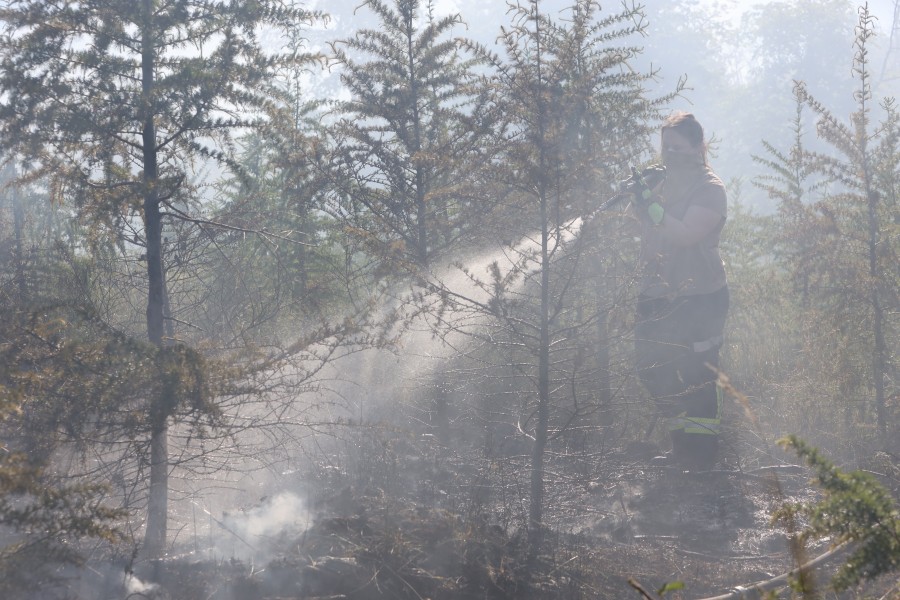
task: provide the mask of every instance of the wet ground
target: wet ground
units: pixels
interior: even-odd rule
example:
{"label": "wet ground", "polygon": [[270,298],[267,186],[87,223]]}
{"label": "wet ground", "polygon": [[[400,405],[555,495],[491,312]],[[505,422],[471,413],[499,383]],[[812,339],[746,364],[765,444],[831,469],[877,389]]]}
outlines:
{"label": "wet ground", "polygon": [[626,460],[607,468],[581,488],[557,489],[555,497],[548,503],[556,513],[556,527],[569,531],[583,543],[595,543],[597,561],[607,565],[610,576],[604,587],[626,590],[620,583],[632,577],[645,582],[647,589],[655,590],[676,580],[684,584],[685,590],[671,593],[666,598],[702,598],[726,593],[739,585],[745,586],[772,578],[794,568],[799,560],[806,560],[825,550],[828,545],[808,548],[803,556],[794,556],[789,545],[790,529],[801,530],[803,523],[772,522],[773,513],[786,504],[815,501],[818,492],[810,485],[808,472],[799,466],[786,464],[744,467],[736,460],[723,460],[711,471],[694,471],[671,467],[649,467],[646,460]]}
{"label": "wet ground", "polygon": [[[529,458],[525,455],[497,459],[452,455],[435,446],[434,452],[411,447],[392,456],[390,469],[373,462],[365,479],[353,479],[324,467],[314,493],[303,499],[304,519],[284,522],[266,534],[267,554],[250,559],[202,551],[164,561],[159,573],[138,569],[140,578],[164,583],[139,597],[175,600],[204,597],[219,600],[263,600],[291,598],[430,598],[434,600],[466,600],[470,598],[597,599],[640,598],[628,580],[637,581],[652,593],[675,581],[684,588],[665,593],[665,600],[705,599],[782,574],[825,550],[827,542],[808,549],[805,557],[792,554],[788,543],[791,527],[799,530],[803,525],[772,522],[772,514],[787,503],[815,501],[817,493],[804,468],[775,461],[769,465],[726,457],[710,472],[648,466],[648,461],[621,453],[586,459],[584,455],[553,455],[547,463],[544,522],[548,536],[537,569],[526,564],[527,543],[522,533],[528,509]],[[243,511],[255,518],[281,505],[270,498]],[[222,518],[218,528],[235,538],[235,524]],[[826,572],[818,584],[825,590]],[[297,518],[292,504],[287,512]],[[250,540],[241,528],[241,540]]]}

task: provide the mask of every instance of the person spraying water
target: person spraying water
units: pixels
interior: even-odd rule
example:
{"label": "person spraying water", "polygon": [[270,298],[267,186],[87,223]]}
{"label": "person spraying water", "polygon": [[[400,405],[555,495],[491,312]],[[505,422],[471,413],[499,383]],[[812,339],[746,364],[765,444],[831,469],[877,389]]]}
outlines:
{"label": "person spraying water", "polygon": [[652,464],[677,466],[693,469],[709,469],[715,464],[720,434],[722,396],[716,384],[719,355],[729,303],[729,294],[724,266],[719,253],[720,234],[725,223],[727,202],[725,186],[709,167],[703,128],[693,114],[680,112],[668,118],[661,128],[661,158],[663,167],[637,177],[631,189],[631,207],[639,222],[641,245],[640,259],[641,275],[635,325],[635,365],[641,382],[667,422],[672,446],[670,451],[653,459]]}

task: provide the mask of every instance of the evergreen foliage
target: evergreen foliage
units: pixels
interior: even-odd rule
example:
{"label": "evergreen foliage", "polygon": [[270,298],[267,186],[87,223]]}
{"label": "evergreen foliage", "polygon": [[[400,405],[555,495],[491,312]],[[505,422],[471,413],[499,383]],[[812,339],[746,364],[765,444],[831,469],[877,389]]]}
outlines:
{"label": "evergreen foliage", "polygon": [[826,495],[821,502],[793,505],[785,508],[775,514],[774,518],[793,518],[799,515],[808,518],[809,524],[801,536],[802,540],[828,538],[835,545],[851,541],[851,554],[831,582],[839,592],[868,579],[873,579],[881,575],[896,572],[900,567],[900,512],[889,492],[871,475],[862,471],[844,472],[797,436],[790,435],[780,441],[781,445],[793,450],[813,469],[816,480]]}
{"label": "evergreen foliage", "polygon": [[[365,304],[370,281],[360,276],[355,262],[361,253],[353,251],[359,241],[342,229],[341,221],[327,212],[329,195],[332,190],[333,173],[329,172],[330,149],[327,128],[322,119],[326,103],[310,96],[304,85],[309,70],[302,65],[292,65],[279,71],[275,82],[279,94],[267,109],[267,121],[260,127],[242,139],[238,173],[216,185],[220,200],[215,204],[215,221],[235,228],[228,231],[211,231],[216,246],[209,274],[236,272],[242,273],[239,286],[234,286],[232,277],[215,278],[221,292],[213,296],[223,312],[243,312],[258,321],[267,320],[264,332],[276,339],[278,327],[296,324],[296,319],[324,320]],[[287,32],[287,46],[298,53],[302,51],[305,43],[302,30]],[[247,236],[246,231],[266,231],[267,235]],[[209,329],[216,330],[215,315],[211,315]],[[288,317],[288,323],[274,317],[278,312]],[[261,298],[257,290],[267,290],[266,298]]]}
{"label": "evergreen foliage", "polygon": [[[139,544],[135,530],[146,525],[145,554],[157,558],[166,550],[168,473],[194,475],[298,471],[297,427],[319,434],[337,422],[315,377],[340,379],[345,373],[322,368],[343,355],[394,342],[393,317],[373,317],[376,294],[413,273],[419,310],[441,334],[467,331],[463,357],[435,375],[437,398],[390,396],[391,428],[361,427],[345,437],[352,456],[328,456],[327,477],[383,491],[431,486],[429,501],[451,507],[439,515],[415,504],[424,494],[401,499],[411,517],[462,528],[450,545],[479,585],[448,575],[446,589],[517,595],[521,578],[566,574],[554,593],[588,593],[573,571],[543,563],[551,522],[545,512],[555,488],[602,485],[605,452],[618,451],[635,428],[649,438],[629,359],[634,256],[633,234],[620,211],[591,212],[614,194],[628,166],[651,161],[660,113],[686,88],[684,79],[660,99],[647,97],[659,71],[637,69],[647,28],[644,8],[630,1],[607,13],[596,0],[575,0],[555,19],[546,0],[508,1],[511,25],[499,31],[500,52],[454,36],[465,24],[459,15],[437,18],[437,0],[363,0],[361,5],[378,23],[330,46],[349,99],[309,98],[304,69],[325,59],[304,51],[306,27],[321,16],[287,0],[7,0],[0,8],[0,150],[9,164],[0,210],[0,524],[15,542],[0,551],[0,597],[24,589],[26,566],[79,562],[82,539]],[[743,201],[740,180],[730,183],[729,222],[721,239],[734,301],[726,361],[772,428],[824,432],[849,445],[896,444],[900,266],[897,188],[900,162],[900,114],[893,99],[884,100],[875,126],[868,57],[874,24],[862,9],[856,34],[854,113],[846,123],[835,116],[836,85],[819,90],[826,45],[834,45],[846,2],[818,0],[754,10],[745,24],[763,45],[748,79],[717,69],[730,60],[708,52],[728,31],[695,37],[709,87],[731,94],[720,106],[750,105],[730,131],[754,132],[777,99],[771,84],[798,76],[789,146],[764,141],[757,187],[778,203],[777,215],[758,216]],[[853,542],[854,553],[834,583],[841,589],[899,568],[900,515],[889,494],[865,473],[843,473],[794,436],[784,441],[812,466],[825,492],[825,502],[786,508],[781,516],[808,518],[807,536]],[[343,515],[322,524],[357,533],[356,554],[371,559],[370,584],[389,579],[404,595],[423,595],[415,580],[447,549],[415,549],[402,529],[387,527],[382,540]],[[531,564],[505,571],[523,536],[506,537],[520,523]],[[411,425],[422,413],[438,414],[440,443]],[[480,435],[484,454],[466,464],[452,452]],[[458,258],[466,292],[459,292],[441,267]],[[284,31],[282,50],[268,52],[261,35]],[[466,266],[471,255],[501,257],[484,271]],[[704,14],[675,2],[656,15]],[[431,478],[421,482],[406,461],[415,454]],[[347,399],[360,405],[381,391],[361,388]],[[211,185],[199,173],[212,164],[226,173]],[[810,143],[804,128],[812,115],[820,138]],[[370,511],[390,516],[379,495]],[[796,37],[791,23],[816,22]],[[657,594],[678,593],[681,582],[660,588]],[[243,432],[261,441],[247,451]],[[590,569],[593,556],[572,556]],[[514,449],[498,447],[506,431]]]}
{"label": "evergreen foliage", "polygon": [[[122,537],[116,525],[126,516],[125,511],[109,507],[103,502],[107,487],[100,485],[67,483],[51,478],[42,465],[35,464],[32,457],[18,452],[10,452],[8,446],[0,455],[0,524],[6,538],[16,540],[0,548],[0,594],[5,598],[16,598],[27,592],[36,592],[48,583],[54,570],[62,565],[83,563],[84,557],[77,544],[87,538],[116,542]],[[0,408],[0,420],[5,426],[10,416],[9,405]],[[0,387],[0,396],[6,396],[4,387]]]}
{"label": "evergreen foliage", "polygon": [[[54,570],[65,564],[80,564],[84,559],[81,544],[87,538],[117,543],[122,537],[121,523],[128,515],[110,496],[109,485],[97,479],[73,481],[53,467],[53,452],[61,435],[84,428],[84,415],[107,403],[115,380],[120,394],[131,394],[131,381],[121,379],[122,371],[108,372],[111,357],[86,348],[92,344],[65,340],[63,332],[67,324],[60,315],[71,311],[41,311],[31,315],[21,309],[22,300],[0,291],[0,310],[5,315],[0,325],[0,452],[0,524],[4,541],[0,551],[0,596],[12,598],[46,584]],[[63,395],[68,401],[59,405],[53,402]],[[82,386],[85,380],[94,377],[94,385]],[[99,403],[88,407],[83,399],[95,400]]]}
{"label": "evergreen foliage", "polygon": [[[774,172],[758,183],[778,202],[781,230],[778,254],[801,294],[802,307],[809,312],[817,336],[822,334],[838,342],[825,345],[837,349],[832,361],[809,360],[812,369],[828,368],[832,398],[842,403],[846,424],[874,422],[884,443],[890,438],[889,426],[894,422],[886,400],[896,392],[891,388],[892,363],[900,333],[896,317],[900,303],[896,286],[900,275],[900,248],[896,234],[898,142],[898,116],[894,100],[888,98],[881,103],[884,118],[874,129],[871,124],[872,100],[870,85],[868,46],[873,33],[873,19],[865,8],[861,8],[856,35],[856,51],[853,70],[858,87],[854,95],[858,107],[846,124],[815,98],[803,82],[796,83],[797,113],[794,128],[795,139],[788,155],[783,155],[767,144],[771,159],[758,159]],[[808,107],[817,119],[817,135],[831,148],[831,152],[808,150],[804,145],[800,128],[802,109]],[[811,353],[821,353],[821,338],[809,346]],[[826,322],[830,325],[824,332],[821,323]]]}
{"label": "evergreen foliage", "polygon": [[463,23],[458,15],[435,18],[431,0],[423,4],[420,0],[368,0],[359,7],[369,9],[378,20],[379,28],[359,30],[352,39],[332,43],[334,63],[342,68],[341,77],[352,99],[336,106],[337,123],[331,128],[334,168],[328,211],[361,239],[368,252],[389,264],[427,266],[461,240],[500,199],[491,197],[485,176],[491,169],[495,153],[496,117],[478,89],[478,63],[460,53],[460,42],[448,36]]}
{"label": "evergreen foliage", "polygon": [[[229,164],[235,130],[253,126],[274,95],[268,77],[279,64],[306,60],[306,55],[265,53],[260,44],[259,31],[262,26],[293,27],[311,22],[318,15],[272,0],[262,2],[117,0],[86,3],[13,0],[1,8],[3,51],[0,66],[0,141],[4,154],[22,164],[29,178],[46,177],[53,201],[70,203],[100,226],[100,231],[121,244],[142,246],[145,273],[144,334],[157,348],[167,345],[176,335],[165,273],[164,225],[176,219],[195,224],[206,222],[192,213],[200,207],[190,181],[194,169],[207,159]],[[179,402],[160,396],[147,398],[147,411],[153,417],[149,501],[146,548],[149,556],[161,556],[165,546],[168,465],[167,424]]]}
{"label": "evergreen foliage", "polygon": [[[578,218],[613,189],[608,176],[646,148],[658,104],[644,96],[642,84],[654,75],[633,71],[628,64],[639,50],[628,41],[642,32],[641,10],[631,5],[606,16],[594,1],[575,1],[560,20],[549,16],[540,0],[510,5],[512,27],[503,29],[499,41],[506,53],[501,56],[480,45],[468,42],[467,47],[492,69],[486,82],[505,127],[505,144],[498,156],[500,193],[506,197],[501,230],[495,238],[529,242],[500,247],[507,260],[490,264],[488,277],[463,269],[470,282],[489,297],[485,300],[462,297],[437,284],[440,293],[462,313],[474,311],[489,321],[476,336],[494,369],[504,364],[518,382],[521,392],[502,404],[484,409],[490,420],[504,413],[530,441],[530,480],[527,525],[532,559],[540,552],[545,528],[543,520],[547,449],[570,429],[587,425],[584,421],[594,410],[596,395],[585,375],[589,372],[581,351],[593,336],[597,322],[591,302],[597,298],[587,290],[597,282],[596,271],[590,271],[588,253],[591,246],[604,244],[599,223],[611,217],[603,214],[580,233]],[[502,379],[496,370],[490,377]]]}

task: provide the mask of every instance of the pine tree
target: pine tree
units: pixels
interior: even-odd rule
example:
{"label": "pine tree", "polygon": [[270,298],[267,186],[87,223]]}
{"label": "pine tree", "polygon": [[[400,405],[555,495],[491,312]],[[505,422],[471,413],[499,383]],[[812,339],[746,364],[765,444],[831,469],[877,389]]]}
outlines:
{"label": "pine tree", "polygon": [[[0,78],[0,132],[4,153],[15,156],[31,178],[46,177],[55,202],[71,202],[110,233],[142,248],[146,280],[144,333],[151,344],[162,349],[175,345],[173,320],[167,319],[163,227],[173,219],[188,217],[185,207],[196,206],[188,178],[200,161],[210,158],[227,163],[235,130],[254,125],[256,116],[270,102],[269,78],[273,67],[291,57],[266,54],[260,46],[260,26],[295,27],[307,23],[316,15],[273,0],[246,2],[191,0],[105,0],[88,3],[67,1],[11,0],[0,11],[4,40]],[[148,517],[144,551],[155,558],[165,551],[167,522],[168,425],[178,406],[175,398],[149,397],[145,409],[152,423]],[[182,352],[174,346],[163,354]]]}
{"label": "pine tree", "polygon": [[627,63],[640,50],[626,41],[643,30],[639,9],[633,6],[603,17],[596,1],[575,1],[558,21],[545,13],[541,0],[510,5],[512,26],[501,31],[502,57],[475,43],[469,46],[494,69],[487,82],[506,128],[499,185],[507,199],[501,216],[499,239],[513,242],[502,250],[509,263],[494,262],[486,281],[478,273],[466,272],[473,284],[489,296],[485,301],[457,296],[438,286],[455,306],[481,312],[489,321],[479,336],[484,344],[504,350],[492,359],[509,358],[508,367],[528,384],[513,418],[531,443],[528,524],[530,557],[536,559],[543,543],[547,449],[552,442],[585,415],[582,364],[572,358],[596,324],[595,311],[579,306],[579,295],[597,279],[586,280],[589,246],[597,241],[579,230],[577,217],[613,194],[614,187],[608,177],[647,146],[648,123],[656,114],[657,104],[644,97],[641,83],[653,75],[632,71]]}
{"label": "pine tree", "polygon": [[831,582],[838,591],[843,591],[865,580],[900,570],[900,512],[889,492],[871,474],[861,471],[845,472],[823,457],[819,451],[796,436],[789,436],[780,441],[781,445],[795,451],[814,472],[815,480],[826,496],[819,502],[788,505],[776,513],[775,518],[792,519],[799,515],[806,516],[809,524],[801,534],[801,541],[830,537],[833,545],[851,543],[850,555]]}
{"label": "pine tree", "polygon": [[380,27],[358,31],[354,38],[333,43],[334,63],[342,68],[341,78],[352,98],[337,107],[338,123],[332,128],[335,150],[335,192],[330,211],[364,239],[369,251],[384,261],[425,267],[460,240],[496,202],[483,193],[483,174],[491,164],[493,147],[491,115],[476,89],[475,64],[461,55],[458,41],[448,36],[462,22],[457,14],[435,19],[431,0],[424,4],[419,0],[367,0],[362,6],[374,12]]}
{"label": "pine tree", "polygon": [[885,117],[874,130],[871,125],[872,99],[868,59],[868,44],[874,33],[873,20],[865,7],[860,9],[853,71],[859,88],[854,93],[857,109],[844,124],[799,81],[794,88],[799,107],[809,107],[817,119],[817,133],[832,152],[805,150],[798,129],[792,155],[766,163],[781,181],[781,186],[764,185],[771,195],[781,201],[781,219],[785,232],[781,248],[804,298],[803,306],[820,314],[832,324],[830,332],[838,338],[837,379],[836,388],[848,419],[858,416],[865,419],[867,405],[874,409],[874,421],[884,443],[888,440],[887,426],[892,421],[888,412],[890,358],[897,344],[898,270],[900,248],[896,237],[898,141],[898,116],[894,100],[888,99],[880,104]]}

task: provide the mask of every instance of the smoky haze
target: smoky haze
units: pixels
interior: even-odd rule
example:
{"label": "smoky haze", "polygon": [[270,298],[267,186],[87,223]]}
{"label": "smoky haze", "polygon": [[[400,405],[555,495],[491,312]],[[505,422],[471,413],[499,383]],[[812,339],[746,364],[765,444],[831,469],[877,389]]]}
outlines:
{"label": "smoky haze", "polygon": [[[793,502],[815,503],[823,497],[803,460],[775,440],[797,432],[845,468],[875,473],[895,502],[900,489],[898,380],[896,126],[880,106],[900,91],[900,3],[871,1],[874,37],[867,41],[873,161],[864,169],[849,141],[835,144],[815,100],[843,125],[859,107],[857,4],[841,1],[649,1],[636,18],[615,27],[642,31],[607,41],[642,48],[610,79],[651,72],[635,93],[646,100],[674,96],[635,119],[636,96],[603,96],[597,120],[548,143],[538,136],[516,145],[540,112],[453,94],[473,83],[432,84],[435,96],[412,104],[446,126],[432,128],[371,103],[405,97],[401,69],[370,67],[348,87],[335,60],[284,77],[267,130],[221,145],[226,161],[198,152],[204,176],[164,179],[185,186],[162,204],[168,334],[162,350],[144,348],[147,250],[140,203],[122,194],[112,150],[66,148],[113,183],[103,196],[57,179],[12,181],[0,199],[0,297],[7,323],[0,331],[3,457],[23,448],[29,461],[8,471],[21,478],[46,460],[46,480],[79,501],[54,503],[35,525],[17,511],[21,488],[0,489],[1,544],[23,553],[0,557],[11,598],[213,598],[220,600],[295,598],[518,598],[636,597],[635,584],[701,599],[774,577],[828,550],[834,531],[817,532],[802,549],[794,538],[810,517],[801,511],[773,521],[772,513]],[[659,120],[677,109],[693,112],[706,129],[712,167],[728,188],[728,217],[720,245],[733,295],[721,364],[726,395],[721,458],[703,473],[651,466],[669,442],[665,424],[639,384],[633,365],[638,263],[635,221],[626,201],[597,212],[620,188],[628,166],[658,162]],[[142,419],[148,396],[160,389],[182,402],[167,432],[168,535],[163,556],[143,556],[151,451]],[[499,35],[526,21],[512,21],[514,2],[440,0],[426,3],[438,18],[458,13],[462,20],[440,38],[467,37],[507,60]],[[331,14],[330,21],[300,32],[309,49],[324,53],[363,29],[386,30],[363,0],[312,0],[305,6]],[[572,21],[568,1],[538,3],[561,28]],[[860,594],[883,598],[896,581],[863,580]],[[76,526],[85,513],[115,526],[115,533]],[[504,145],[465,135],[505,126]],[[285,39],[264,28],[263,47],[278,50]],[[550,111],[564,105],[565,93],[547,89]],[[96,505],[126,508],[123,516],[89,512]],[[75,524],[59,525],[59,505],[71,509]],[[29,560],[47,569],[22,577]]]}
{"label": "smoky haze", "polygon": [[[839,115],[849,115],[853,110],[852,96],[843,92],[852,88],[853,29],[856,23],[857,4],[841,0],[805,3],[768,0],[706,0],[690,3],[644,2],[646,36],[638,40],[644,51],[632,62],[637,69],[657,69],[657,77],[646,86],[650,96],[670,93],[684,77],[688,87],[668,105],[673,110],[685,110],[700,115],[712,142],[712,163],[725,182],[741,181],[741,202],[765,213],[773,211],[772,202],[749,183],[763,172],[751,156],[763,153],[762,141],[774,141],[788,131],[793,117],[793,80],[802,80]],[[900,95],[900,33],[895,33],[895,4],[889,0],[867,2],[878,35],[870,43],[873,94],[876,101]],[[436,17],[460,14],[465,24],[454,28],[454,34],[472,39],[500,52],[498,25],[505,24],[508,8],[504,2],[479,2],[472,0],[443,0],[433,3]],[[338,0],[326,3],[311,3],[310,7],[333,15],[325,30],[310,35],[313,48],[325,50],[325,40],[344,39],[365,28],[375,27],[371,13],[354,0]],[[310,80],[310,94],[340,97],[343,93],[336,69],[323,78]],[[564,0],[542,1],[542,12],[556,18],[566,18],[569,8]],[[816,128],[811,115],[805,125],[810,133]]]}

